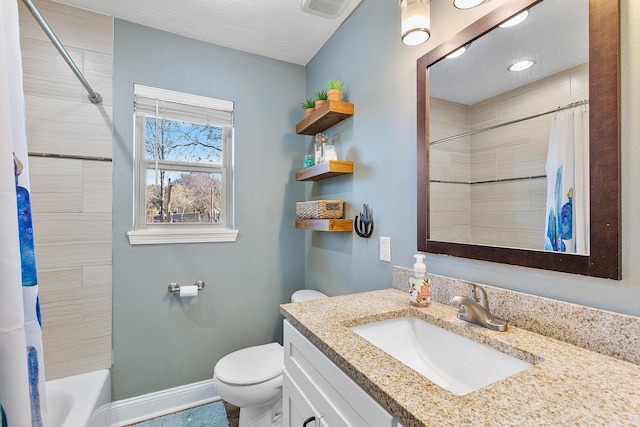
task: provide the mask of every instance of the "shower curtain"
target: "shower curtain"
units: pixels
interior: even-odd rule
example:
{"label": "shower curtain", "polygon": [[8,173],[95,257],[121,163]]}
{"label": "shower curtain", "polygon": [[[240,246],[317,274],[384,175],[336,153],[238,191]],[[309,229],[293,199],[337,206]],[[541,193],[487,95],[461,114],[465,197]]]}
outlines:
{"label": "shower curtain", "polygon": [[45,400],[41,325],[29,191],[22,71],[18,22],[18,8],[16,0],[1,0],[0,5],[0,325],[0,427],[46,426],[46,404]]}
{"label": "shower curtain", "polygon": [[546,168],[547,180],[547,196],[545,236],[544,250],[584,254],[589,254],[589,186],[588,107],[584,105],[557,112],[551,128]]}

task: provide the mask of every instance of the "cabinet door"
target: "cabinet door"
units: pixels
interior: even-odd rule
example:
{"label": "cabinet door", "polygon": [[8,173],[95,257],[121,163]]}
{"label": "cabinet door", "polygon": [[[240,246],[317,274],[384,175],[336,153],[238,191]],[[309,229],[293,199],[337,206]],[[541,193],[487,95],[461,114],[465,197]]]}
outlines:
{"label": "cabinet door", "polygon": [[311,403],[307,397],[300,388],[290,376],[285,369],[283,377],[283,427],[329,427],[329,425],[323,420],[315,407]]}
{"label": "cabinet door", "polygon": [[285,369],[326,421],[334,427],[395,427],[393,416],[389,413],[295,328],[285,320],[284,325],[284,331]]}

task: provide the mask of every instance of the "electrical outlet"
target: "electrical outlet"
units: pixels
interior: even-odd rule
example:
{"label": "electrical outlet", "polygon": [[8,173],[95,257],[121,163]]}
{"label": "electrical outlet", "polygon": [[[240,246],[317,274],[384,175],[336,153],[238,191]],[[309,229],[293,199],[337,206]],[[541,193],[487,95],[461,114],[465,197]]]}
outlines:
{"label": "electrical outlet", "polygon": [[391,242],[390,237],[380,237],[380,260],[382,261],[391,262]]}

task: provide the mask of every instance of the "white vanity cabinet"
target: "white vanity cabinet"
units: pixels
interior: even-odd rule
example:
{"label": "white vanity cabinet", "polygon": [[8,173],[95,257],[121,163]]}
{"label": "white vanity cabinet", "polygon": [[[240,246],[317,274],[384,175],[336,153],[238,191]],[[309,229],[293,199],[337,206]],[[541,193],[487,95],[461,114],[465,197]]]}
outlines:
{"label": "white vanity cabinet", "polygon": [[285,373],[283,377],[283,414],[284,426],[312,427],[321,426],[328,426],[325,419],[321,415],[318,410],[314,407],[300,388],[291,377],[291,376]]}
{"label": "white vanity cabinet", "polygon": [[361,427],[365,426],[378,427],[401,427],[397,420],[381,406],[285,319],[284,324],[284,348],[283,417],[285,427],[337,427],[346,426]]}

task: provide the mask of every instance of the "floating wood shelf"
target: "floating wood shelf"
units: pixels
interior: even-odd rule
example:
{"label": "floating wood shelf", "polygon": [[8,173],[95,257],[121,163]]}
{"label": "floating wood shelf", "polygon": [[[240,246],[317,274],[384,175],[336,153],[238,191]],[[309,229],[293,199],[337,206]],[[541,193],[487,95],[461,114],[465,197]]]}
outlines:
{"label": "floating wood shelf", "polygon": [[348,102],[338,101],[328,101],[296,125],[296,133],[304,135],[313,135],[326,130],[349,117],[353,116],[354,112],[354,104]]}
{"label": "floating wood shelf", "polygon": [[319,231],[338,232],[352,232],[353,221],[349,219],[297,219],[295,225],[296,229],[303,229]]}
{"label": "floating wood shelf", "polygon": [[[334,101],[328,101],[296,125],[296,133],[304,135],[314,135],[319,132],[323,132],[354,114],[354,105],[348,102]],[[353,173],[353,162],[331,160],[296,172],[296,181],[316,181],[340,175]],[[353,228],[353,221],[349,219],[297,219],[294,226],[298,229],[333,232],[351,232]]]}
{"label": "floating wood shelf", "polygon": [[353,173],[353,162],[347,161],[330,160],[296,172],[296,181],[316,181],[329,178],[340,175]]}

